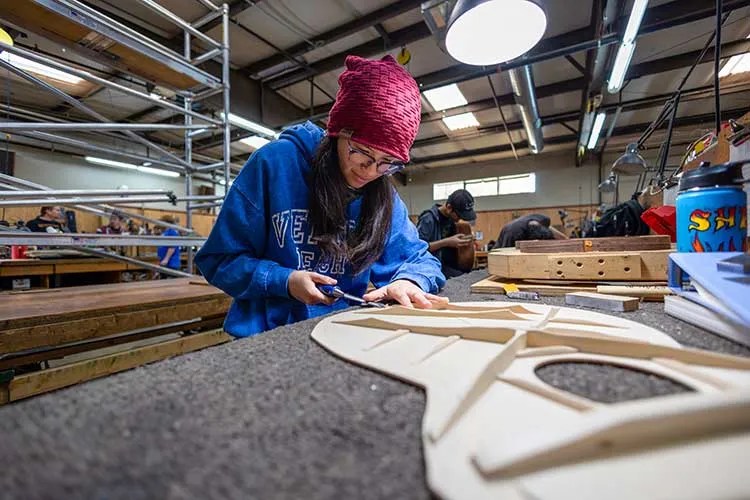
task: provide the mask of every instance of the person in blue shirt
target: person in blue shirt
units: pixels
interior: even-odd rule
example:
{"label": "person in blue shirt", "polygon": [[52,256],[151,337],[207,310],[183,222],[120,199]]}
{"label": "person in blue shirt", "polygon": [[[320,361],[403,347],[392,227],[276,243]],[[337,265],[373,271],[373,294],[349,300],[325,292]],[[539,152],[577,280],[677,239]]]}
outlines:
{"label": "person in blue shirt", "polygon": [[[339,81],[339,89],[325,131],[309,122],[286,129],[277,139],[254,152],[230,188],[211,233],[196,256],[196,264],[208,281],[234,298],[224,324],[225,331],[239,338],[348,307],[348,303],[325,296],[317,286],[333,283],[346,292],[371,301],[391,300],[410,307],[427,308],[448,300],[434,295],[445,283],[438,260],[430,254],[409,218],[407,209],[388,177],[404,168],[420,123],[421,99],[416,82],[390,55],[377,62],[349,55]],[[377,288],[365,294],[369,281]]]}
{"label": "person in blue shirt", "polygon": [[[157,248],[157,255],[159,259],[159,265],[179,270],[181,266],[181,262],[180,247],[168,246],[162,246]],[[171,228],[167,228],[160,234],[163,236],[180,236],[179,232],[175,229]],[[161,220],[175,225],[175,220],[172,216],[166,215],[161,217]],[[168,275],[164,274],[165,278]]]}

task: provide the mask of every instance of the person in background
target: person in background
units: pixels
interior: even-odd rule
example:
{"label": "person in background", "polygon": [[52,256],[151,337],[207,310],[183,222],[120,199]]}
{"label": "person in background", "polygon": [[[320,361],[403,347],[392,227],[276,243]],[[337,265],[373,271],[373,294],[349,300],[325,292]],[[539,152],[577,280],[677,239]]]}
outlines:
{"label": "person in background", "polygon": [[108,224],[100,227],[95,231],[99,234],[127,234],[127,230],[125,224],[125,217],[121,214],[117,212],[111,212]]}
{"label": "person in background", "polygon": [[[254,152],[232,184],[210,235],[196,256],[196,263],[207,280],[234,298],[223,328],[233,336],[245,336],[349,307],[348,303],[325,295],[318,286],[335,285],[345,292],[369,301],[392,300],[408,307],[428,308],[448,300],[434,295],[445,282],[439,263],[429,252],[408,217],[408,212],[389,176],[404,169],[421,120],[421,95],[414,78],[389,55],[377,61],[348,55],[325,132],[310,122],[284,129],[279,138]],[[370,281],[377,289],[365,294]]]}
{"label": "person in background", "polygon": [[64,225],[61,221],[63,215],[60,207],[54,206],[42,206],[40,210],[40,215],[26,223],[26,225],[31,232],[62,233]]}
{"label": "person in background", "polygon": [[[159,265],[173,269],[179,270],[181,267],[181,249],[177,246],[162,246],[157,248],[157,253],[159,260]],[[173,228],[165,228],[161,233],[162,236],[180,236],[179,232]],[[172,224],[176,224],[176,218],[170,215],[164,215],[159,219],[165,222]],[[170,275],[163,274],[162,276],[166,277]]]}
{"label": "person in background", "polygon": [[551,221],[548,216],[541,214],[529,214],[518,218],[505,225],[502,229],[493,248],[500,248],[515,247],[516,241],[535,240],[568,239],[568,236],[551,226]]}
{"label": "person in background", "polygon": [[[457,229],[457,222],[462,221],[473,223],[476,219],[476,214],[474,210],[474,198],[466,189],[458,189],[451,194],[444,205],[437,204],[420,214],[417,225],[420,238],[429,244],[429,250],[441,263],[443,274],[449,278],[456,277],[472,270],[473,264],[473,251],[471,258],[459,259],[459,249],[466,249],[468,254],[473,245],[473,236],[469,234],[462,234]],[[467,262],[458,262],[463,259]]]}

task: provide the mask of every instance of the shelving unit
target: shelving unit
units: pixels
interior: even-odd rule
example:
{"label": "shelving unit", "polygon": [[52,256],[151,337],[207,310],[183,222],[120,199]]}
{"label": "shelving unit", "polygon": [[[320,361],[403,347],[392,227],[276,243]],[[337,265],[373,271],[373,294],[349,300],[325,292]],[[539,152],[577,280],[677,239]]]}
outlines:
{"label": "shelving unit", "polygon": [[[102,77],[67,62],[26,48],[0,43],[0,50],[70,74],[104,88],[146,101],[156,106],[170,110],[182,117],[182,123],[133,123],[117,122],[100,113],[79,99],[29,72],[0,58],[0,67],[51,93],[94,121],[88,122],[60,119],[4,106],[4,111],[19,119],[12,121],[0,121],[0,131],[50,143],[104,154],[127,161],[149,162],[153,167],[178,173],[184,176],[186,197],[176,197],[171,193],[154,193],[147,195],[137,190],[125,190],[105,196],[95,190],[80,190],[73,193],[63,193],[42,185],[5,175],[0,176],[0,206],[10,206],[36,204],[68,206],[105,216],[115,211],[114,204],[165,202],[185,203],[186,223],[184,227],[117,209],[126,216],[192,234],[192,211],[221,205],[223,196],[192,196],[195,175],[219,171],[226,187],[230,179],[230,124],[229,7],[225,4],[218,6],[207,0],[196,0],[210,11],[192,23],[184,20],[152,0],[136,0],[140,4],[181,29],[183,47],[169,47],[146,36],[76,0],[20,0],[0,3],[0,20],[16,29],[42,36],[115,71],[127,74],[145,84],[143,91]],[[224,140],[222,159],[208,159],[202,156],[197,164],[192,152],[192,138],[203,130],[222,129]],[[95,144],[61,134],[65,131],[91,134],[92,138],[111,137],[127,140],[146,148],[146,155]],[[143,131],[182,131],[184,143],[183,150],[172,150],[144,136]],[[222,95],[219,119],[196,111],[192,105],[218,94]],[[138,244],[166,246],[166,237],[147,241],[123,236],[110,236],[107,245],[117,246]],[[200,245],[205,239],[190,236],[175,238],[171,245],[188,246],[188,272],[193,272],[193,245]],[[217,41],[201,32],[198,28],[221,17],[221,40]],[[3,232],[1,239],[5,244],[23,244],[31,238],[27,233]],[[86,235],[68,235],[73,247],[105,243]],[[160,86],[174,92],[175,98],[165,99],[148,92],[151,86]],[[37,239],[40,245],[60,245],[63,238],[42,234]],[[219,75],[215,75],[199,66],[214,60],[220,67]],[[38,198],[28,194],[29,190],[40,192]],[[109,258],[127,258],[108,254]]]}

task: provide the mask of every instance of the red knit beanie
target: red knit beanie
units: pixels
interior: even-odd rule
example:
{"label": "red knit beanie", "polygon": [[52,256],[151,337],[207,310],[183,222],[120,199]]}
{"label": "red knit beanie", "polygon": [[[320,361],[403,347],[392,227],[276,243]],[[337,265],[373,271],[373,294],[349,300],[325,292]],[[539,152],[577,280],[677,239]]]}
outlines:
{"label": "red knit beanie", "polygon": [[346,69],[339,77],[339,88],[335,102],[330,112],[327,127],[328,136],[336,137],[344,129],[353,131],[352,139],[357,142],[389,154],[403,161],[409,161],[409,151],[417,135],[421,117],[421,99],[418,86],[413,78],[390,54],[379,60],[370,60],[351,55],[346,58]]}

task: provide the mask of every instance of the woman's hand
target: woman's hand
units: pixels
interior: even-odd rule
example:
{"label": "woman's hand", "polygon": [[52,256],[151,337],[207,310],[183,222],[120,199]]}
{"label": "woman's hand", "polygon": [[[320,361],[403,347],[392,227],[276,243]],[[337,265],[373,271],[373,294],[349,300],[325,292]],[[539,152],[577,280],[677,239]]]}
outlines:
{"label": "woman's hand", "polygon": [[334,285],[338,282],[330,277],[313,272],[296,270],[292,272],[289,277],[287,287],[290,296],[307,305],[323,304],[330,305],[337,299],[325,295],[317,288],[317,284]]}
{"label": "woman's hand", "polygon": [[418,286],[412,282],[407,280],[397,280],[385,286],[365,294],[363,298],[368,301],[380,301],[384,299],[390,299],[395,301],[402,305],[410,308],[415,307],[421,309],[430,309],[435,305],[448,303],[448,298],[438,296],[425,292]]}

